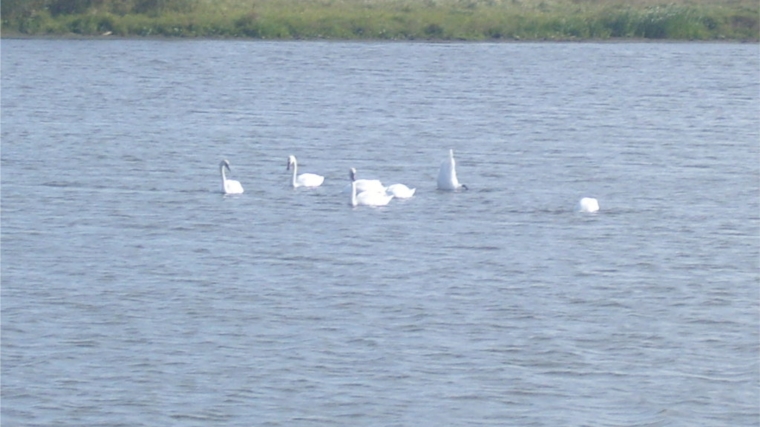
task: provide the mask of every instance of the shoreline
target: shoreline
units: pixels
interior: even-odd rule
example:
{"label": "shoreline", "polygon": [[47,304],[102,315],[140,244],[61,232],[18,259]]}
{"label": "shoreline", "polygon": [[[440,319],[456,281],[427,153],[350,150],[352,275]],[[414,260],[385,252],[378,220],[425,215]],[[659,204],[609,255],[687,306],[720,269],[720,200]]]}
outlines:
{"label": "shoreline", "polygon": [[699,40],[691,39],[612,38],[562,39],[494,39],[476,40],[426,39],[395,39],[349,38],[345,39],[329,38],[305,38],[301,39],[287,38],[275,38],[271,39],[244,37],[171,36],[111,35],[83,35],[74,33],[62,34],[14,34],[0,34],[0,40],[52,40],[95,41],[134,41],[138,40],[175,42],[180,41],[233,41],[290,43],[297,42],[374,43],[389,43],[470,44],[529,44],[552,43],[579,44],[760,44],[760,39],[735,39],[731,38]]}

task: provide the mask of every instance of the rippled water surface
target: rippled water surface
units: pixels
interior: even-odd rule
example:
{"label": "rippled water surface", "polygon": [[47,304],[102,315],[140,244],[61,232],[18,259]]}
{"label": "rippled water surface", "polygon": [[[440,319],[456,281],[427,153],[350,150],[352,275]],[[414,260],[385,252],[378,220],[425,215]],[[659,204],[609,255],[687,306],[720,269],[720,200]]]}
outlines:
{"label": "rippled water surface", "polygon": [[[99,40],[3,40],[2,44],[2,423],[11,426],[252,426],[745,426],[759,423],[760,119],[760,61],[756,44],[474,44]],[[417,187],[416,196],[379,208],[351,208],[343,193],[351,166],[363,177]],[[451,194],[435,190],[436,169],[454,148],[460,177],[470,190]],[[300,171],[325,175],[322,188],[292,190],[285,166],[288,154],[298,156]],[[225,197],[219,193],[218,162],[226,157],[246,193]],[[574,204],[583,196],[597,197],[602,209],[596,214],[574,213]]]}

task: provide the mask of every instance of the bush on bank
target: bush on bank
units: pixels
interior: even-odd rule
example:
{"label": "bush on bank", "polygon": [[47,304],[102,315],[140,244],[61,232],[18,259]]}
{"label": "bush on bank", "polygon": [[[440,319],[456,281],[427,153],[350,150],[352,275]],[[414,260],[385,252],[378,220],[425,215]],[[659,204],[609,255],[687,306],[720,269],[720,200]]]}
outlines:
{"label": "bush on bank", "polygon": [[121,36],[224,37],[270,39],[499,40],[559,40],[624,38],[698,40],[732,39],[757,41],[759,37],[760,4],[753,0],[677,0],[666,4],[651,0],[641,0],[633,4],[620,0],[255,0],[2,0],[2,35],[61,36],[69,34],[86,36],[109,35]]}

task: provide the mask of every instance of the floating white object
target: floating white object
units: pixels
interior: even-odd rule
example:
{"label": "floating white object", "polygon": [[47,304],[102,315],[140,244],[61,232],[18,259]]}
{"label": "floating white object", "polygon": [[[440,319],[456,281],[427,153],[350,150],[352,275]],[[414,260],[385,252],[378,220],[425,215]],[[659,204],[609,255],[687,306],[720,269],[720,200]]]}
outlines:
{"label": "floating white object", "polygon": [[364,191],[357,194],[355,175],[357,170],[351,167],[349,175],[352,181],[351,184],[351,193],[350,204],[354,207],[361,205],[368,206],[382,206],[387,205],[394,196],[386,194],[384,187],[381,191]]}
{"label": "floating white object", "polygon": [[242,194],[244,190],[240,182],[235,180],[227,179],[225,173],[225,168],[231,172],[230,164],[227,159],[223,159],[219,164],[222,181],[222,192],[225,194]]}
{"label": "floating white object", "polygon": [[293,169],[292,178],[292,188],[303,187],[317,187],[321,185],[324,181],[324,177],[316,174],[310,173],[306,173],[299,175],[297,173],[297,161],[295,156],[289,155],[288,161],[287,170]]}
{"label": "floating white object", "polygon": [[416,190],[415,188],[410,189],[410,188],[403,184],[394,184],[387,187],[386,193],[400,199],[411,198],[414,194]]}
{"label": "floating white object", "polygon": [[581,212],[591,213],[599,211],[599,205],[597,199],[593,198],[584,197],[579,201],[577,206],[577,210]]}
{"label": "floating white object", "polygon": [[449,153],[449,157],[441,163],[437,180],[438,190],[455,191],[461,188],[467,189],[467,186],[460,183],[457,178],[456,171],[456,164],[453,153],[453,149],[451,149]]}

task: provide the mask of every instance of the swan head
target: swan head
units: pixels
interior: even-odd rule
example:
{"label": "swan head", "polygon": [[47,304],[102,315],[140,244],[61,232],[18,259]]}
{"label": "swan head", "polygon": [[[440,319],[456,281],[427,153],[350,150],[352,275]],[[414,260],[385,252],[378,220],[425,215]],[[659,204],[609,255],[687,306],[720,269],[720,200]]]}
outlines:
{"label": "swan head", "polygon": [[355,181],[356,179],[356,174],[357,172],[355,168],[350,168],[349,175],[351,181]]}
{"label": "swan head", "polygon": [[221,161],[219,165],[220,169],[225,168],[225,167],[229,170],[231,171],[229,160],[225,159]]}
{"label": "swan head", "polygon": [[291,154],[288,158],[288,162],[286,170],[290,170],[291,167],[295,166],[296,162],[296,158],[292,155]]}

